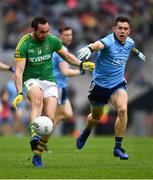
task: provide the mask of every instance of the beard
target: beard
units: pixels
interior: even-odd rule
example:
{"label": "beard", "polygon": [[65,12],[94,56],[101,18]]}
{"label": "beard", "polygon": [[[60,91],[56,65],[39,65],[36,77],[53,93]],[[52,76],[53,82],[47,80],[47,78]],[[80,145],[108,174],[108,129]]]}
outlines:
{"label": "beard", "polygon": [[44,42],[46,38],[47,37],[38,37],[38,36],[35,38],[39,41]]}
{"label": "beard", "polygon": [[33,33],[33,36],[35,40],[42,42],[44,42],[46,38],[45,36],[38,36],[37,33]]}

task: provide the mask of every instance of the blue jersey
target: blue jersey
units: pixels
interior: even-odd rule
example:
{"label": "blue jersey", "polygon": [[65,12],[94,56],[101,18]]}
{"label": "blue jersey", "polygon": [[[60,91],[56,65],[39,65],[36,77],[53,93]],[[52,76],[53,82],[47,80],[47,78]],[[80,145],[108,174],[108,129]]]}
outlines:
{"label": "blue jersey", "polygon": [[[53,72],[56,82],[58,86],[59,87],[64,88],[68,86],[68,78],[64,75],[62,74],[59,67],[59,63],[61,62],[65,62],[55,51],[52,56],[53,62]],[[66,47],[65,49],[67,50]]]}
{"label": "blue jersey", "polygon": [[100,50],[98,53],[96,61],[96,67],[93,73],[93,81],[98,85],[105,88],[110,88],[114,87],[125,80],[124,75],[125,71],[125,67],[132,49],[134,46],[134,42],[129,36],[126,40],[125,44],[121,44],[117,39],[114,34],[113,32],[112,34],[110,34],[100,40],[104,45],[104,49]]}

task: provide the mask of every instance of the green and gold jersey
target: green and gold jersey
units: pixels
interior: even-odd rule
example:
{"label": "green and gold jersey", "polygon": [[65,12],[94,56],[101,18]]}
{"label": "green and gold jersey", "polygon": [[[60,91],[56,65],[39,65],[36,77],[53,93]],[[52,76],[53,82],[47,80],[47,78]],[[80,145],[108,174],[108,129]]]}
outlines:
{"label": "green and gold jersey", "polygon": [[62,49],[62,44],[60,40],[57,37],[50,34],[47,36],[45,41],[43,42],[37,40],[33,40],[31,34],[27,34],[22,38],[21,39],[18,44],[15,51],[15,60],[17,61],[21,61],[26,59],[25,70],[24,68],[23,78],[23,82],[24,82],[29,79],[34,78],[34,79],[47,80],[52,82],[56,82],[55,81],[53,74],[53,69],[52,60],[51,60],[53,52]]}

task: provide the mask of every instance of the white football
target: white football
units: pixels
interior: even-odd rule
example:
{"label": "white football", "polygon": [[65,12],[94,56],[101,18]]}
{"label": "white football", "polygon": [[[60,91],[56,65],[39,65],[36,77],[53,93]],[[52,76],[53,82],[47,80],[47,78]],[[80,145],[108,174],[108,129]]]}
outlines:
{"label": "white football", "polygon": [[34,127],[35,130],[38,135],[47,135],[51,134],[51,133],[53,129],[53,123],[51,119],[46,116],[39,116],[41,117],[37,117],[34,121],[33,123]]}

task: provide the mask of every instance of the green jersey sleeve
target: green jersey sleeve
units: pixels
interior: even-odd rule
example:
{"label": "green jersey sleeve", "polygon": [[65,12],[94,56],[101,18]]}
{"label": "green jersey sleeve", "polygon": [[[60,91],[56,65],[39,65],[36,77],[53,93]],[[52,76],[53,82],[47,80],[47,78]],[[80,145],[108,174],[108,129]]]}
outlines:
{"label": "green jersey sleeve", "polygon": [[29,35],[27,35],[22,38],[21,39],[18,43],[15,50],[14,57],[16,61],[18,61],[25,60],[27,56],[27,48],[26,41],[28,37],[29,39]]}

